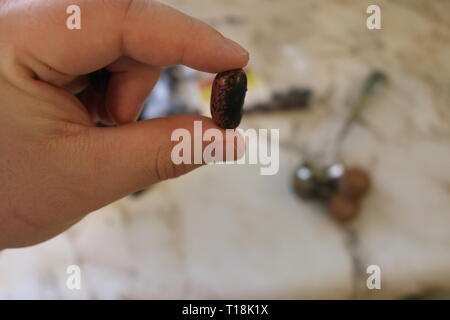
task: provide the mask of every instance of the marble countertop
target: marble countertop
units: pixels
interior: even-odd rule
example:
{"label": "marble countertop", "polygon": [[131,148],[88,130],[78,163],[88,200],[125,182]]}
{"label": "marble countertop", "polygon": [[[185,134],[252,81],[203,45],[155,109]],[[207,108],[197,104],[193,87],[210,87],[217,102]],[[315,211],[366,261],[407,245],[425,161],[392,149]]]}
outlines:
{"label": "marble countertop", "polygon": [[[172,0],[167,2],[213,25],[226,35],[244,44],[252,54],[250,66],[267,87],[276,90],[295,85],[313,88],[315,94],[312,107],[307,111],[247,116],[242,127],[273,128],[281,129],[280,172],[273,176],[260,176],[258,166],[208,166],[180,178],[159,184],[139,198],[128,197],[96,212],[62,235],[36,247],[0,252],[0,298],[59,298],[92,299],[151,298],[155,299],[240,298],[398,298],[450,287],[450,45],[450,1],[397,0],[393,1],[327,0],[280,1],[254,0],[239,1],[231,0]],[[372,68],[383,70],[389,75],[389,83],[352,129],[340,149],[339,158],[345,163],[368,168],[373,175],[374,187],[363,206],[361,215],[350,224],[341,224],[332,219],[323,207],[299,200],[291,191],[290,176],[302,157],[297,150],[320,153],[330,142],[330,128],[341,122],[358,85]],[[369,30],[365,27],[367,5],[378,3],[382,11],[382,30]],[[366,285],[366,267],[377,264],[381,270],[382,290],[367,290]],[[66,268],[73,264],[81,266],[82,290],[68,290]]]}

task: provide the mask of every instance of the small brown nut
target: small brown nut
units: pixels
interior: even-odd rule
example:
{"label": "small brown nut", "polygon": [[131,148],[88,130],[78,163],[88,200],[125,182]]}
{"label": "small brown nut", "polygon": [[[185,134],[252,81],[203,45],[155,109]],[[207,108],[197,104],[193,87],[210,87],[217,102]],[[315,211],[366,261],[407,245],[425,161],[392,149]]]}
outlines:
{"label": "small brown nut", "polygon": [[344,173],[339,182],[339,192],[347,197],[355,199],[359,199],[365,196],[368,192],[370,188],[371,184],[370,177],[366,171],[361,169],[355,168],[347,168]]}
{"label": "small brown nut", "polygon": [[358,214],[360,210],[360,205],[359,201],[355,200],[356,199],[349,198],[342,194],[338,193],[334,193],[330,198],[329,203],[330,209],[334,217],[342,221],[348,221],[354,219]]}
{"label": "small brown nut", "polygon": [[240,125],[243,113],[243,106],[247,89],[247,78],[243,69],[237,69],[219,73],[216,77],[213,83],[211,98],[211,112],[214,122],[223,129],[234,129]]}

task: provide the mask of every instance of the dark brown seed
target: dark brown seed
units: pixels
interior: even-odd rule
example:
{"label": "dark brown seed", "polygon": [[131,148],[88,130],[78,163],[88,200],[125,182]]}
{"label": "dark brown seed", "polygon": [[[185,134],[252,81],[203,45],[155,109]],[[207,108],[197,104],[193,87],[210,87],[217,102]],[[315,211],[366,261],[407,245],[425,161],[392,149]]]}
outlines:
{"label": "dark brown seed", "polygon": [[338,193],[334,193],[330,198],[329,204],[331,212],[336,219],[343,221],[348,221],[354,219],[358,214],[360,210],[360,205],[359,201],[351,198],[349,198],[344,195]]}
{"label": "dark brown seed", "polygon": [[355,168],[349,168],[345,170],[345,171],[339,182],[339,192],[344,195],[350,198],[359,199],[365,196],[368,192],[371,184],[370,177],[367,172],[361,169]]}
{"label": "dark brown seed", "polygon": [[234,129],[239,126],[242,118],[243,110],[243,106],[247,89],[247,78],[243,69],[236,69],[219,73],[216,77],[213,83],[211,99],[211,114],[214,121],[218,126],[224,129]]}

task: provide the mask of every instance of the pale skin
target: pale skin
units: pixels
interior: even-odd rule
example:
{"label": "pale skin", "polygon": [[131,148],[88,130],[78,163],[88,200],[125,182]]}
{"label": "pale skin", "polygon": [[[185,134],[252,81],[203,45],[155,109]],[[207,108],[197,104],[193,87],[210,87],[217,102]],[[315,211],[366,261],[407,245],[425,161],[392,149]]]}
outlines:
{"label": "pale skin", "polygon": [[[0,249],[20,247],[36,244],[51,238],[67,229],[90,213],[133,192],[167,179],[176,177],[195,169],[195,165],[174,165],[169,155],[174,144],[170,139],[172,131],[178,128],[193,130],[193,120],[203,121],[203,130],[216,127],[210,119],[202,117],[182,116],[135,122],[144,101],[151,91],[159,76],[162,67],[183,64],[201,71],[214,73],[246,66],[249,58],[247,51],[202,22],[156,1],[139,0],[0,0]],[[87,88],[86,74],[105,67],[113,74],[105,97],[89,94],[83,104],[73,95]],[[80,6],[82,15],[82,30],[68,30],[66,26],[66,7],[75,3]],[[118,126],[108,128],[94,127],[97,120]]]}

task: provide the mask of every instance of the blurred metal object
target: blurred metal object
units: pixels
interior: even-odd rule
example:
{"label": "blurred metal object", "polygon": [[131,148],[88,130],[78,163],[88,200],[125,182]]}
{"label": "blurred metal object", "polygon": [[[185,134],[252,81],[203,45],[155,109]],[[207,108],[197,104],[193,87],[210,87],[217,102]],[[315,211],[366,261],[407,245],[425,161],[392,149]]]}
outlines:
{"label": "blurred metal object", "polygon": [[323,168],[319,167],[315,167],[308,162],[304,162],[295,172],[294,179],[294,190],[302,199],[327,199],[331,194],[337,190],[339,180],[342,176],[344,172],[344,167],[340,164],[334,164],[328,167]]}
{"label": "blurred metal object", "polygon": [[313,170],[309,164],[310,163],[304,163],[295,171],[294,178],[294,189],[297,194],[301,197],[305,199],[312,199],[316,197],[317,191]]}
{"label": "blurred metal object", "polygon": [[354,123],[358,118],[361,113],[369,103],[377,90],[381,85],[387,81],[387,77],[383,72],[377,71],[373,71],[369,76],[364,86],[361,94],[358,100],[352,109],[343,127],[338,136],[336,144],[340,144],[345,138],[349,130]]}
{"label": "blurred metal object", "polygon": [[339,182],[346,170],[345,166],[335,161],[338,148],[361,113],[369,103],[376,89],[387,80],[386,75],[379,71],[373,71],[369,76],[362,90],[362,92],[358,100],[352,108],[349,115],[338,134],[334,144],[331,146],[332,158],[331,164],[324,167],[312,161],[305,161],[297,168],[294,174],[293,185],[295,191],[301,198],[308,199],[329,199],[333,193],[337,190]]}

